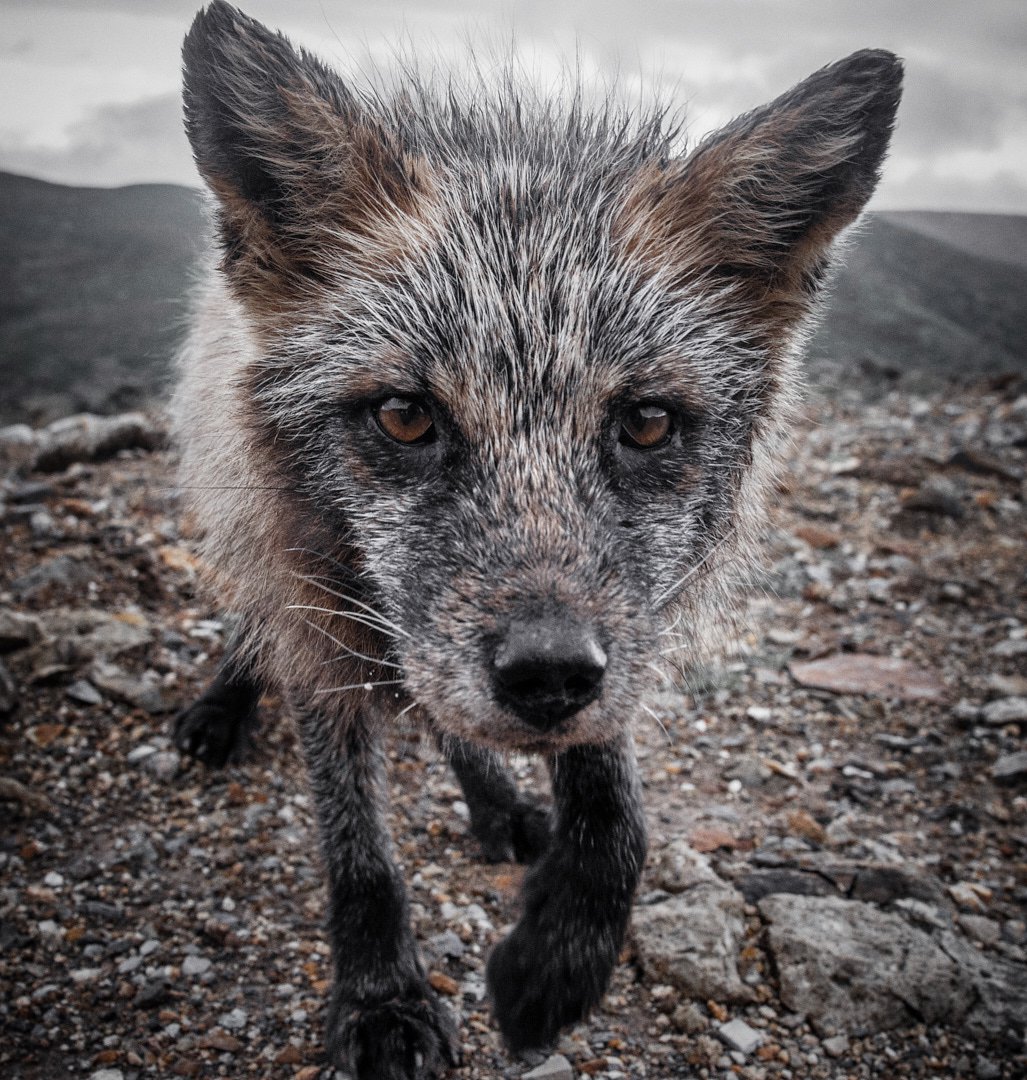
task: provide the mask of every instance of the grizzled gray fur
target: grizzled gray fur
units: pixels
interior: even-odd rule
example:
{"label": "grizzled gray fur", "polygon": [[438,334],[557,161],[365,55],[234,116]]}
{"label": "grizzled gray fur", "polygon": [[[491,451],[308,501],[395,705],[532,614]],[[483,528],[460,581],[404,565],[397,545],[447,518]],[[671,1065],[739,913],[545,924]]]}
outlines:
{"label": "grizzled gray fur", "polygon": [[[646,689],[668,659],[688,665],[726,617],[728,573],[746,562],[797,382],[796,359],[822,297],[839,233],[854,221],[875,187],[897,108],[902,66],[888,52],[857,52],[675,157],[676,132],[661,113],[586,104],[582,93],[551,101],[507,77],[439,83],[408,70],[387,86],[355,90],[315,59],[221,1],[199,13],[184,45],[186,125],[198,166],[214,197],[218,258],[198,301],[176,405],[184,473],[221,603],[241,616],[239,636],[210,689],[177,721],[179,745],[212,764],[226,760],[253,722],[262,685],[282,686],[300,719],[330,882],[329,930],[337,967],[326,1037],[330,1058],[365,1080],[438,1077],[457,1057],[456,1021],[425,981],[384,821],[383,734],[401,711],[414,710],[435,733],[461,781],[486,858],[531,860],[518,925],[489,958],[488,986],[496,1020],[511,1049],[544,1046],[601,999],[622,943],[645,853],[645,830],[630,736]],[[509,750],[539,751],[550,766],[554,805],[550,814],[521,797],[502,763]]]}

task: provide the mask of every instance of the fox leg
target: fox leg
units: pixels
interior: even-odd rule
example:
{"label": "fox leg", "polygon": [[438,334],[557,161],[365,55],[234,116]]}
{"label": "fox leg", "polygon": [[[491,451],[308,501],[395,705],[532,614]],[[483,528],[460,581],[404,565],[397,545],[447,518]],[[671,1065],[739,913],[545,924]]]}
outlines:
{"label": "fox leg", "polygon": [[646,849],[645,823],[633,750],[628,736],[615,743],[574,747],[554,756],[550,762],[555,804],[553,834],[549,848],[528,874],[521,895],[523,914],[511,934],[495,948],[487,966],[487,981],[497,1020],[507,1044],[514,1050],[550,1045],[562,1027],[583,1018],[604,994],[625,935],[634,894],[644,864]]}
{"label": "fox leg", "polygon": [[313,790],[329,881],[329,936],[335,962],[335,981],[327,1019],[327,1048],[332,1061],[352,1072],[357,1080],[429,1080],[441,1075],[447,1065],[457,1063],[458,1046],[453,1018],[429,985],[419,959],[410,923],[406,889],[392,856],[392,846],[385,820],[385,761],[380,739],[364,716],[341,717],[318,710],[300,710],[299,727]]}

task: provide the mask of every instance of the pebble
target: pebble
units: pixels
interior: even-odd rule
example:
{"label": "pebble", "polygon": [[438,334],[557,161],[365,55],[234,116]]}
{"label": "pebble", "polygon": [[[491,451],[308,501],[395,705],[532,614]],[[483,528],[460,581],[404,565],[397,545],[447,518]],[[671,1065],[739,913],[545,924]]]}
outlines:
{"label": "pebble", "polygon": [[197,976],[205,973],[211,968],[212,963],[208,958],[190,955],[183,960],[181,967],[182,974],[186,976]]}
{"label": "pebble", "polygon": [[222,1015],[218,1021],[221,1027],[233,1031],[242,1030],[245,1026],[248,1019],[248,1015],[246,1011],[240,1008],[236,1008]]}
{"label": "pebble", "polygon": [[737,1018],[716,1027],[716,1034],[729,1049],[737,1051],[745,1055],[752,1053],[763,1042],[763,1033],[751,1027],[743,1020]]}
{"label": "pebble", "polygon": [[1006,724],[1027,721],[1027,697],[1008,697],[997,699],[985,705],[981,712],[981,717],[987,724],[995,726],[1002,726]]}
{"label": "pebble", "polygon": [[79,679],[68,686],[65,691],[66,696],[81,704],[92,706],[101,704],[104,699],[97,689],[87,680]]}
{"label": "pebble", "polygon": [[843,1035],[836,1035],[823,1040],[821,1044],[825,1052],[832,1058],[837,1058],[846,1053],[849,1047],[849,1040],[847,1036]]}
{"label": "pebble", "polygon": [[63,886],[65,880],[62,874],[52,870],[51,872],[47,873],[43,880],[45,885],[51,888],[59,888]]}
{"label": "pebble", "polygon": [[567,1058],[560,1054],[554,1054],[546,1059],[543,1063],[523,1074],[521,1080],[573,1080],[574,1072]]}
{"label": "pebble", "polygon": [[1004,755],[996,761],[992,769],[992,777],[998,783],[1011,784],[1021,780],[1027,779],[1027,751],[1019,751],[1015,753]]}

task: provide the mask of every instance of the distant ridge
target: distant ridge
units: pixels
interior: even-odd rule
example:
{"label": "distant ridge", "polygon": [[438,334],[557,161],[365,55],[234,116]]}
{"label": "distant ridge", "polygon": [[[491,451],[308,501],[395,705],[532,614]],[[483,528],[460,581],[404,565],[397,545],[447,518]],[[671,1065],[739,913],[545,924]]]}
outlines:
{"label": "distant ridge", "polygon": [[82,408],[110,411],[152,399],[169,374],[169,360],[184,324],[191,270],[201,250],[204,224],[200,192],[177,185],[137,185],[112,189],[71,187],[0,172],[0,385],[0,423],[33,415],[44,418]]}
{"label": "distant ridge", "polygon": [[923,211],[895,211],[877,215],[889,222],[940,240],[970,254],[1027,268],[1027,216],[1000,214]]}
{"label": "distant ridge", "polygon": [[[114,189],[67,187],[0,171],[0,424],[23,419],[46,419],[80,409],[114,411],[157,399],[170,376],[171,359],[187,314],[186,297],[206,229],[200,192],[176,185],[138,185]],[[862,227],[838,278],[831,312],[813,340],[810,352],[810,381],[826,388],[848,387],[870,394],[896,385],[923,386],[1010,371],[1027,373],[1027,217],[904,212],[873,215]]]}

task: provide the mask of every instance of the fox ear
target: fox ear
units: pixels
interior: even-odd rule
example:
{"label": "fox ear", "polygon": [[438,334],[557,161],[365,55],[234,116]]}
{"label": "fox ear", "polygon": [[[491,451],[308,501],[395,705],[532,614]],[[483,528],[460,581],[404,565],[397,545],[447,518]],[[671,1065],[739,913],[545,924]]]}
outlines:
{"label": "fox ear", "polygon": [[891,134],[901,92],[902,66],[897,57],[885,51],[864,50],[820,70],[770,104],[738,118],[703,141],[685,159],[639,178],[618,223],[628,246],[670,260],[686,275],[736,284],[748,297],[788,303],[789,297],[810,299],[823,277],[832,241],[844,227],[854,221],[874,191]]}
{"label": "fox ear", "polygon": [[215,0],[197,15],[183,45],[185,126],[199,171],[219,201],[219,223],[226,271],[244,280],[271,275],[279,289],[283,275],[296,279],[316,277],[324,267],[319,235],[327,224],[336,239],[373,233],[385,218],[410,204],[416,182],[391,138],[371,121],[339,78],[309,53],[295,50],[288,40],[220,0]]}

